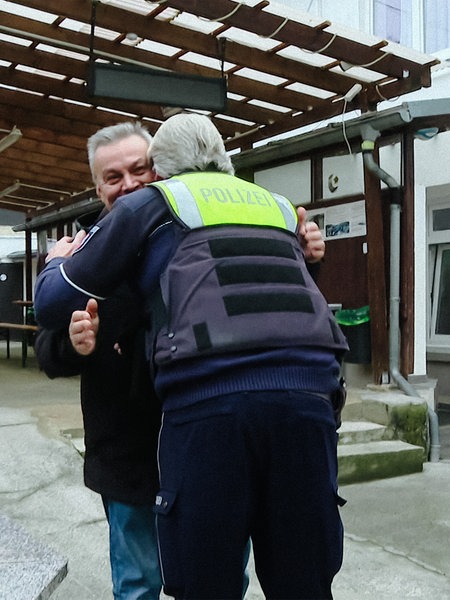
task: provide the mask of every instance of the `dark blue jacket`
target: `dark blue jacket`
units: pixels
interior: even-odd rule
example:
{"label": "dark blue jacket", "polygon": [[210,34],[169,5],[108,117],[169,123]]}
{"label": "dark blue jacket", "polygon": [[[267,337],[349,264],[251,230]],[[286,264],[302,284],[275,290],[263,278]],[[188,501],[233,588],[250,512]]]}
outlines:
{"label": "dark blue jacket", "polygon": [[[84,480],[87,487],[113,500],[127,504],[151,504],[159,487],[156,454],[161,415],[160,403],[156,397],[145,357],[145,340],[136,297],[124,283],[106,300],[99,305],[100,326],[95,353],[89,356],[82,356],[75,352],[69,339],[67,325],[61,330],[40,329],[35,344],[35,350],[40,367],[51,378],[81,375],[80,390],[85,439]],[[113,346],[118,340],[122,351],[120,356]]]}

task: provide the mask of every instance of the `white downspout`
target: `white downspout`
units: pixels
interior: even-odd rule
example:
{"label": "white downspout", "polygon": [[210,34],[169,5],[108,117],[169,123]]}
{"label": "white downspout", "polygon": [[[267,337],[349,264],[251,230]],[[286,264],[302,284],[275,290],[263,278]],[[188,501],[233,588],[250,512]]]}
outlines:
{"label": "white downspout", "polygon": [[[375,161],[373,155],[376,140],[380,133],[368,124],[361,127],[362,142],[361,146],[364,164],[371,172],[388,186],[391,192],[390,229],[390,289],[389,312],[389,369],[391,377],[408,396],[420,397],[417,391],[402,375],[399,370],[400,342],[399,314],[400,298],[400,219],[402,196],[402,190],[394,178],[382,169]],[[439,423],[437,415],[427,402],[428,409],[430,442],[430,462],[438,462],[440,458]]]}

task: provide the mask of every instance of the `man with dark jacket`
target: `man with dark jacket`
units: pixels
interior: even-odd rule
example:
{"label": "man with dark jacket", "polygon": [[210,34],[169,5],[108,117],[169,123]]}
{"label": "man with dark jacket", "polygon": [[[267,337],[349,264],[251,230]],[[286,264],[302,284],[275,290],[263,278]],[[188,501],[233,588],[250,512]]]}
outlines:
{"label": "man with dark jacket", "polygon": [[[160,404],[155,395],[145,359],[144,334],[139,318],[139,308],[135,295],[127,284],[123,282],[100,308],[100,323],[94,352],[88,356],[79,341],[80,314],[74,313],[70,327],[71,339],[66,328],[61,331],[40,330],[36,340],[35,349],[40,366],[50,378],[81,374],[81,400],[85,437],[84,479],[86,486],[101,495],[109,525],[110,539],[110,556],[114,598],[121,600],[154,600],[159,598],[161,586],[153,508],[155,495],[158,489],[158,475],[156,455],[161,416]],[[90,138],[88,144],[89,161],[97,192],[105,206],[103,211],[86,215],[80,220],[81,227],[88,232],[101,217],[109,211],[117,197],[141,188],[154,178],[146,156],[151,137],[147,130],[132,122],[104,128]]]}

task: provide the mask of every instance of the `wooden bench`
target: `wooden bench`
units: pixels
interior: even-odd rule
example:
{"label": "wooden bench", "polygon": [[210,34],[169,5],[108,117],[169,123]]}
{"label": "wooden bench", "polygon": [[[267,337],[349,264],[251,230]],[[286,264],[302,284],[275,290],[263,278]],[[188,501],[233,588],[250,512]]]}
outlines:
{"label": "wooden bench", "polygon": [[0,322],[0,331],[4,330],[5,332],[4,336],[2,336],[6,339],[7,347],[7,358],[10,359],[10,343],[11,331],[20,331],[22,334],[22,367],[26,366],[28,344],[29,344],[29,333],[35,333],[38,331],[38,327],[35,325],[24,324],[4,322]]}

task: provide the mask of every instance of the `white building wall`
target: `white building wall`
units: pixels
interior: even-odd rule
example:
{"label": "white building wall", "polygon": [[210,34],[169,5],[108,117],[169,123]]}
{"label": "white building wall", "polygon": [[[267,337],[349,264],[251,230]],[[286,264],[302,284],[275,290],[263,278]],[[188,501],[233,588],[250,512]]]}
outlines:
{"label": "white building wall", "polygon": [[[26,288],[25,257],[25,232],[14,232],[10,226],[0,226],[0,263],[9,263],[18,262],[22,263],[23,285],[24,292]],[[37,264],[36,258],[32,258],[32,286],[34,287]],[[37,237],[35,233],[32,236],[32,252],[36,254],[37,248]],[[14,254],[17,256],[10,256]]]}
{"label": "white building wall", "polygon": [[[428,187],[450,183],[450,132],[444,132],[427,141],[416,140],[415,144],[416,170],[415,176],[417,184]],[[450,107],[450,98],[449,100],[449,109]]]}
{"label": "white building wall", "polygon": [[301,161],[259,171],[255,173],[255,183],[268,189],[269,191],[281,194],[287,197],[292,203],[296,205],[309,203],[311,198],[311,186],[310,161]]}
{"label": "white building wall", "polygon": [[[426,351],[429,289],[428,270],[427,207],[427,198],[432,198],[438,185],[450,188],[450,132],[445,132],[428,141],[415,140],[415,226],[414,230],[415,258],[414,272],[415,280],[415,311],[414,376],[427,375],[427,356]],[[368,33],[373,32],[373,12],[374,0],[287,0],[279,0],[285,5],[320,16],[336,25],[344,26]],[[349,156],[346,160],[342,156],[324,160],[324,198],[328,199],[362,191],[363,174],[360,162]],[[380,111],[411,101],[444,98],[450,98],[450,47],[435,54],[442,62],[432,69],[432,86],[377,105]],[[412,48],[424,52],[424,23],[423,0],[411,0],[411,30],[409,34]],[[380,166],[397,181],[403,185],[400,148],[399,144],[380,148]],[[270,169],[270,179],[273,186],[280,184],[284,190],[289,190],[290,183],[284,179],[291,172],[288,165],[278,174],[276,169]],[[360,115],[359,111],[354,111],[344,118],[354,118]],[[267,184],[267,179],[261,178],[258,183]],[[450,381],[443,386],[450,389]],[[342,120],[338,116],[333,121]],[[296,165],[291,169],[296,172]]]}
{"label": "white building wall", "polygon": [[323,199],[330,200],[337,196],[349,196],[364,193],[364,186],[363,165],[361,153],[356,154],[323,158]]}
{"label": "white building wall", "polygon": [[414,201],[415,209],[414,245],[415,251],[414,278],[414,362],[413,375],[420,376],[427,374],[427,358],[426,353],[427,331],[427,291],[428,287],[427,250],[426,205],[426,187],[419,185],[415,187]]}
{"label": "white building wall", "polygon": [[334,23],[347,26],[357,30],[370,31],[361,25],[367,25],[367,13],[371,13],[370,6],[374,0],[342,0],[338,1],[334,0],[271,0],[271,5],[280,5],[300,11],[316,17],[321,17]]}
{"label": "white building wall", "polygon": [[[5,262],[12,262],[8,257],[9,254],[18,252],[25,253],[25,232],[14,232],[10,226],[4,226],[0,225],[0,261]],[[35,251],[37,247],[36,234],[32,234],[32,250]]]}

